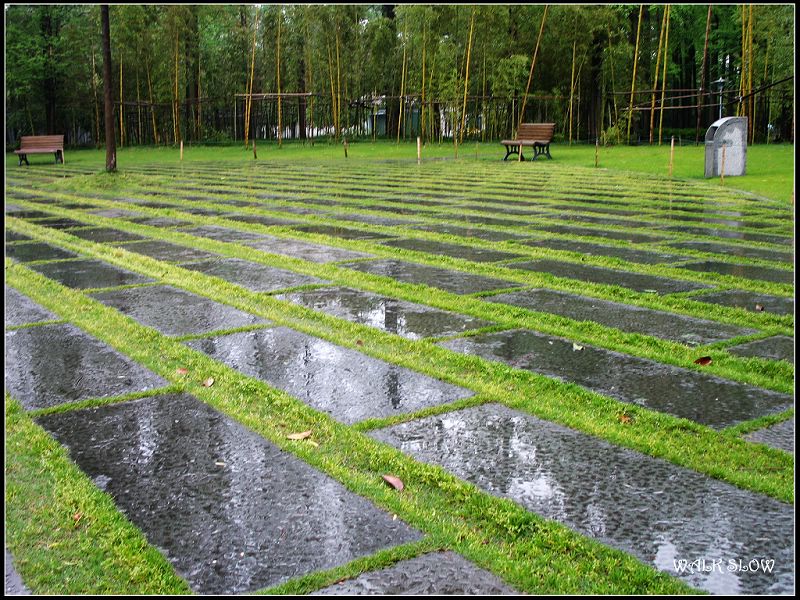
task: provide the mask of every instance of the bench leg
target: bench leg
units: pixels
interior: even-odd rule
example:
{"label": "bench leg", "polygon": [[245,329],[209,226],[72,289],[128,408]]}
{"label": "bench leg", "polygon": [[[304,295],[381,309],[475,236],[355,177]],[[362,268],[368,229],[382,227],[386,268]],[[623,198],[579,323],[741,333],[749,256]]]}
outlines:
{"label": "bench leg", "polygon": [[21,166],[23,162],[24,161],[26,165],[30,166],[29,165],[29,163],[25,154],[20,154],[19,157],[19,161],[18,166]]}
{"label": "bench leg", "polygon": [[58,150],[54,152],[55,156],[55,162],[56,164],[61,163],[62,165],[64,161],[63,158],[63,151],[59,150]]}

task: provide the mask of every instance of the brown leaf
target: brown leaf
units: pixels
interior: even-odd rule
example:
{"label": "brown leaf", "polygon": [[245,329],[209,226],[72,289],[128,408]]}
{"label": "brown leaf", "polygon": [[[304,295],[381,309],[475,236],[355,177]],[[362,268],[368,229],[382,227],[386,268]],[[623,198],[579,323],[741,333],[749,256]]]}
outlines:
{"label": "brown leaf", "polygon": [[208,378],[202,382],[202,385],[205,387],[210,387],[214,384],[214,380],[215,381],[213,377],[210,377]]}
{"label": "brown leaf", "polygon": [[760,304],[756,304],[755,307],[755,311],[762,312],[764,311],[764,306]]}
{"label": "brown leaf", "polygon": [[402,491],[404,488],[404,484],[402,480],[392,475],[383,475],[382,477],[384,480],[386,482],[398,491]]}
{"label": "brown leaf", "polygon": [[290,434],[285,437],[291,440],[302,440],[307,438],[312,435],[312,431],[308,430],[303,432]]}
{"label": "brown leaf", "polygon": [[356,345],[361,346],[365,345],[364,344],[362,340],[357,340],[356,343]]}
{"label": "brown leaf", "polygon": [[189,373],[188,369],[184,368],[180,368],[176,369],[176,372],[181,375],[185,375]]}
{"label": "brown leaf", "polygon": [[699,365],[704,366],[708,365],[712,363],[712,358],[709,356],[704,356],[695,360],[694,363]]}
{"label": "brown leaf", "polygon": [[73,521],[74,521],[75,525],[78,525],[84,514],[80,512],[76,512],[72,517]]}
{"label": "brown leaf", "polygon": [[623,424],[627,424],[632,423],[634,419],[630,416],[624,413],[623,413],[619,415],[619,421],[623,423]]}

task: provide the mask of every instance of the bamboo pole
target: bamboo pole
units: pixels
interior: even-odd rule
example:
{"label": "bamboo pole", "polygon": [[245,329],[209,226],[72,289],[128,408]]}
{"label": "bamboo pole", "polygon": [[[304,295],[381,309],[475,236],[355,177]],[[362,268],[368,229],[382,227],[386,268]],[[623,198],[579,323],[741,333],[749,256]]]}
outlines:
{"label": "bamboo pole", "polygon": [[120,50],[120,96],[120,113],[119,118],[120,138],[119,142],[120,148],[124,147],[124,113],[123,90],[123,66],[122,51]]}
{"label": "bamboo pole", "polygon": [[149,59],[145,61],[148,86],[149,98],[153,128],[154,141],[155,145],[159,145],[159,140],[157,126],[155,111],[155,107],[153,101],[152,87],[151,83]]}
{"label": "bamboo pole", "polygon": [[460,130],[460,140],[462,143],[466,126],[467,91],[468,91],[469,76],[472,40],[474,28],[474,22],[476,7],[473,6],[470,22],[470,30],[469,34],[465,68],[464,93],[464,98],[462,110],[462,116]]}
{"label": "bamboo pole", "polygon": [[748,114],[748,126],[750,141],[751,145],[753,143],[754,127],[755,97],[752,93],[753,87],[754,56],[753,37],[753,27],[754,17],[753,13],[754,7],[751,3],[749,8],[748,29],[749,48],[748,75],[748,84],[747,91],[749,98],[748,103],[749,107]]}
{"label": "bamboo pole", "polygon": [[659,147],[662,142],[663,110],[664,112],[665,94],[667,85],[666,81],[667,71],[667,60],[669,48],[669,31],[671,12],[671,5],[666,5],[666,26],[663,63],[662,88],[662,92],[659,123]]}
{"label": "bamboo pole", "polygon": [[712,5],[709,4],[707,16],[703,56],[701,71],[701,81],[698,96],[696,115],[696,129],[695,144],[699,144],[699,136],[701,116],[701,105],[705,82],[705,77],[707,62],[709,40],[711,20],[712,10]]}
{"label": "bamboo pole", "polygon": [[246,149],[249,145],[250,125],[250,119],[252,104],[252,99],[254,75],[254,70],[256,50],[257,34],[259,15],[258,8],[256,8],[256,12],[254,24],[250,76],[247,88],[247,95],[245,105],[244,139]]}
{"label": "bamboo pole", "polygon": [[336,78],[337,86],[336,115],[336,122],[337,132],[336,139],[338,139],[342,128],[341,117],[341,80],[340,57],[340,32],[338,16],[336,21],[335,36],[336,62],[337,80]]}
{"label": "bamboo pole", "polygon": [[407,46],[407,39],[408,23],[407,20],[404,26],[403,41],[403,55],[401,71],[401,83],[399,105],[399,110],[397,132],[397,144],[400,140],[402,120],[404,111],[405,78],[406,74]]}
{"label": "bamboo pole", "polygon": [[517,129],[517,131],[524,117],[524,111],[534,71],[540,43],[542,35],[548,8],[548,5],[545,5],[539,32],[532,61],[525,93],[519,114],[519,119]]}
{"label": "bamboo pole", "polygon": [[425,104],[426,100],[425,93],[425,79],[426,57],[426,30],[423,25],[422,65],[422,75],[421,80],[422,84],[421,89],[421,103],[420,107],[419,130],[420,136],[425,139],[426,130],[425,125]]}
{"label": "bamboo pole", "polygon": [[92,73],[91,77],[95,108],[95,145],[99,147],[100,134],[99,105],[97,95],[95,55],[95,50],[93,45],[92,47]]}
{"label": "bamboo pole", "polygon": [[177,143],[182,136],[180,135],[179,108],[179,38],[176,31],[175,48],[175,74],[174,97],[174,114],[173,118],[174,134],[174,143]]}
{"label": "bamboo pole", "polygon": [[741,5],[741,18],[742,32],[741,37],[742,41],[741,62],[741,69],[739,87],[739,101],[737,107],[737,116],[743,116],[743,99],[745,87],[746,73],[746,56],[747,42],[746,38],[747,26],[747,13],[745,5]]}
{"label": "bamboo pole", "polygon": [[[618,109],[618,105],[615,91],[615,83],[614,68],[613,53],[611,43],[611,35],[610,26],[608,26],[609,52],[611,75],[611,82],[612,96],[614,108],[614,122],[615,126],[619,122]],[[617,138],[617,143],[620,144],[620,132],[618,127],[615,127]]]}
{"label": "bamboo pole", "polygon": [[280,5],[278,5],[277,27],[276,70],[277,90],[278,94],[277,103],[277,114],[278,126],[277,130],[278,148],[282,147],[282,117],[281,94],[280,67],[280,48],[281,20],[282,15]]}
{"label": "bamboo pole", "polygon": [[336,121],[336,97],[333,70],[333,59],[329,41],[326,40],[327,53],[328,53],[329,78],[331,91],[331,118],[335,132],[335,139],[338,139],[338,129]]}
{"label": "bamboo pole", "polygon": [[572,146],[572,136],[573,114],[574,93],[575,87],[575,70],[576,54],[577,36],[573,43],[573,51],[572,60],[571,77],[570,94],[568,110],[569,126],[569,145]]}
{"label": "bamboo pole", "polygon": [[633,102],[635,90],[635,84],[639,50],[639,45],[641,25],[643,13],[643,5],[640,5],[640,8],[638,20],[636,40],[635,51],[633,59],[632,79],[629,105],[627,129],[627,143],[630,144],[630,133],[633,108]]}
{"label": "bamboo pole", "polygon": [[669,176],[671,179],[673,174],[674,154],[674,136],[671,136],[670,160],[669,165]]}
{"label": "bamboo pole", "polygon": [[667,11],[665,7],[662,17],[660,33],[659,34],[659,42],[657,54],[657,61],[654,76],[653,86],[651,98],[650,121],[649,142],[651,146],[653,142],[653,135],[655,112],[655,106],[657,86],[660,64],[663,40],[665,28],[665,22],[667,14]]}

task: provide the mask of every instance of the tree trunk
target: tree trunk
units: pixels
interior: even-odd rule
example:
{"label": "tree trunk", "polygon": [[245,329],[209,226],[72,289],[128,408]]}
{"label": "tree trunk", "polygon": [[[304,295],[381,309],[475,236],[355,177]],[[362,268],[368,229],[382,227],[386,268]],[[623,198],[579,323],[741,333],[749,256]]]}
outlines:
{"label": "tree trunk", "polygon": [[102,5],[101,9],[104,73],[104,101],[105,123],[106,153],[106,171],[112,172],[116,171],[116,150],[114,128],[113,103],[112,95],[111,78],[112,71],[111,64],[110,32],[109,17],[109,9],[108,5]]}

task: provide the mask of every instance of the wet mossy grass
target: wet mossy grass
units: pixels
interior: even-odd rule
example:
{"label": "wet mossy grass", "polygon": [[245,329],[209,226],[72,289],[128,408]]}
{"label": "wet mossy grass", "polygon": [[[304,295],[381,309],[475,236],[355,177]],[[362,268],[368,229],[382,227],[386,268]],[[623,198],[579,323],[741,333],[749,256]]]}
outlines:
{"label": "wet mossy grass", "polygon": [[[718,432],[691,422],[621,403],[578,387],[497,363],[449,352],[427,340],[413,341],[315,312],[208,276],[107,245],[82,240],[63,230],[46,229],[14,218],[7,220],[12,230],[146,275],[324,339],[474,390],[476,395],[449,405],[387,419],[371,419],[348,428],[257,380],[251,379],[85,296],[86,292],[67,289],[23,266],[6,261],[7,283],[170,381],[169,390],[186,390],[330,475],[428,535],[420,544],[387,551],[324,573],[313,574],[268,591],[308,591],[432,548],[451,548],[502,577],[519,590],[537,593],[681,593],[689,588],[621,553],[611,550],[528,513],[512,502],[491,497],[436,467],[422,465],[364,435],[368,431],[410,419],[490,402],[499,402],[787,502],[793,502],[793,457],[784,452],[741,440],[738,436],[758,424],[771,424],[792,416],[792,410]],[[250,247],[190,236],[177,230],[151,227],[15,198],[16,204],[214,252],[316,276],[335,283],[492,320],[498,329],[528,328],[788,393],[793,392],[793,366],[788,363],[730,356],[724,342],[693,348],[666,341],[458,295],[325,264],[257,251]],[[742,339],[757,339],[769,332],[793,335],[793,318],[702,304],[683,296],[656,297],[612,286],[590,284],[357,241],[183,213],[182,207],[219,207],[215,200],[257,200],[245,172],[238,181],[227,172],[229,192],[246,189],[246,196],[229,193],[204,203],[178,199],[182,193],[173,176],[180,166],[166,165],[159,175],[88,175],[48,182],[44,176],[27,195],[64,202],[84,202],[104,208],[130,208],[149,215],[170,215],[197,224],[212,224],[364,251],[379,257],[401,259],[509,280],[521,286],[556,288],[761,330]],[[483,243],[474,239],[356,223],[324,216],[288,213],[282,210],[322,196],[313,185],[293,202],[263,201],[266,208],[230,207],[232,212],[280,216],[310,224],[322,222],[354,228],[497,249],[516,250],[530,257],[556,257],[556,253],[510,243]],[[357,169],[337,170],[319,171],[330,196],[363,214],[396,217],[395,213],[362,209],[374,201],[337,197]],[[459,167],[444,186],[439,168],[432,169],[415,189],[420,193],[458,195],[470,185],[470,169]],[[791,286],[729,278],[720,286],[779,295],[794,294]],[[161,201],[142,192],[168,190],[175,209],[152,209],[110,199],[119,195]],[[709,188],[716,199],[759,215],[775,215],[725,189]],[[390,161],[379,168],[386,175],[376,184],[375,173],[367,173],[377,189],[384,180],[400,183],[407,164],[400,168]],[[467,213],[455,204],[451,207],[431,207],[429,222],[444,222]],[[79,561],[72,549],[55,545],[53,562],[68,570]],[[649,266],[592,256],[592,263],[650,273]],[[387,488],[379,476],[387,471],[401,477],[409,487],[399,494]],[[312,429],[318,446],[285,440],[285,434]],[[16,555],[46,543],[31,535],[10,549]],[[202,185],[210,185],[218,165],[209,163],[198,177]],[[682,279],[708,282],[714,275],[683,271]],[[714,363],[701,369],[692,362],[700,353],[712,355]],[[252,172],[253,184],[268,189],[262,170]],[[17,503],[35,503],[21,485]],[[302,173],[305,167],[286,163],[283,173]],[[216,379],[211,389],[200,384],[208,375]],[[122,397],[95,400],[99,404],[132,399]],[[554,197],[570,193],[560,183]],[[685,186],[699,197],[699,183]],[[606,180],[610,195],[617,179]],[[507,202],[507,194],[495,192],[499,201]],[[597,238],[598,244],[615,245],[613,241]],[[27,583],[31,570],[21,569]],[[384,201],[389,208],[404,204]]]}

